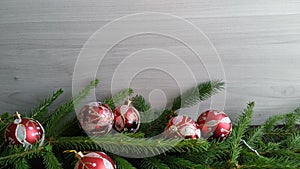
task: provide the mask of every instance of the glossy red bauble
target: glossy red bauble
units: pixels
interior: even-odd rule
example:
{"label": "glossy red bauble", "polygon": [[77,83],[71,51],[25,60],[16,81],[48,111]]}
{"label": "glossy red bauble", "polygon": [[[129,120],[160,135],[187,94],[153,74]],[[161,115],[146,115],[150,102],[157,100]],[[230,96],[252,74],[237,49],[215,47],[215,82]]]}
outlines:
{"label": "glossy red bauble", "polygon": [[116,107],[114,111],[114,127],[117,131],[121,132],[125,131],[126,132],[135,132],[139,129],[140,123],[140,115],[138,111],[133,106],[129,105],[122,105],[117,107]]}
{"label": "glossy red bauble", "polygon": [[87,134],[96,135],[102,135],[108,133],[111,129],[113,124],[114,116],[111,110],[106,104],[99,102],[90,102],[82,108],[78,116],[80,124],[83,129]]}
{"label": "glossy red bauble", "polygon": [[187,116],[176,116],[169,120],[169,121],[165,129],[164,135],[165,135],[170,138],[173,138],[196,139],[200,138],[201,134],[200,129],[198,125],[195,121]]}
{"label": "glossy red bauble", "polygon": [[79,160],[76,164],[74,168],[75,169],[117,169],[116,165],[115,164],[111,158],[109,156],[102,152],[92,152],[85,155],[82,155],[82,153],[80,158],[79,156]]}
{"label": "glossy red bauble", "polygon": [[38,121],[31,118],[19,118],[21,117],[14,119],[14,122],[9,125],[6,129],[4,137],[5,138],[5,142],[9,145],[14,145],[21,144],[26,147],[36,143],[38,143],[42,146],[44,139],[44,130],[42,126]]}
{"label": "glossy red bauble", "polygon": [[215,110],[210,110],[203,112],[198,118],[197,122],[199,125],[201,130],[202,136],[202,137],[206,139],[210,138],[221,139],[226,139],[230,134],[232,129],[232,125],[231,121],[227,115],[224,112]]}

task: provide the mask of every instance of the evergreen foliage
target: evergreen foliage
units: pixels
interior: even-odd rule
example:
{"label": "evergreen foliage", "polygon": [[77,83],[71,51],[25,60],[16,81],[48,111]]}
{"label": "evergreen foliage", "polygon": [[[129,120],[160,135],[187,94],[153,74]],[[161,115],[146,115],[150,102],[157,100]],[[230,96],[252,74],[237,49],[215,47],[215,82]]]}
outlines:
{"label": "evergreen foliage", "polygon": [[115,109],[115,105],[122,104],[125,100],[127,98],[133,93],[133,89],[129,88],[127,89],[122,91],[115,95],[104,100],[103,102],[109,106],[112,110]]}
{"label": "evergreen foliage", "polygon": [[221,90],[224,89],[224,82],[219,80],[214,80],[212,81],[208,81],[201,83],[185,92],[180,96],[174,99],[173,103],[172,110],[177,110],[181,108],[193,106],[194,105],[209,98],[213,95],[217,93]]}
{"label": "evergreen foliage", "polygon": [[[143,120],[150,121],[147,123],[142,123],[139,132],[135,133],[111,133],[105,136],[89,137],[79,128],[77,120],[74,113],[74,106],[83,98],[98,84],[98,80],[93,81],[75,97],[69,101],[60,105],[54,112],[49,112],[48,107],[64,92],[60,89],[51,95],[42,100],[40,104],[29,113],[29,116],[34,118],[41,122],[45,129],[46,135],[46,139],[43,146],[34,145],[32,148],[26,149],[21,146],[7,146],[1,139],[0,156],[0,168],[14,168],[18,169],[37,168],[53,169],[68,168],[73,168],[77,160],[72,153],[62,153],[66,150],[87,151],[102,151],[107,152],[117,165],[119,169],[133,169],[137,168],[150,169],[194,169],[241,168],[245,169],[256,168],[263,168],[267,169],[278,168],[300,168],[300,132],[296,125],[300,117],[300,107],[292,112],[285,114],[281,114],[271,117],[262,126],[250,126],[251,118],[253,114],[254,102],[250,102],[238,118],[233,126],[232,132],[228,139],[222,141],[218,140],[213,140],[209,141],[201,139],[195,140],[184,140],[168,139],[156,136],[164,130],[169,119],[177,115],[175,111],[183,107],[191,106],[210,97],[220,91],[224,86],[224,82],[217,80],[204,82],[175,98],[171,109],[167,109],[159,111],[152,111],[150,105],[142,96],[138,95],[131,97],[132,103],[140,112]],[[120,92],[113,96],[107,98],[103,102],[107,104],[113,109],[127,100],[134,91],[130,88]],[[0,134],[4,134],[6,127],[13,121],[13,117],[8,113],[3,113],[0,117]],[[136,158],[124,157],[117,154],[141,154],[146,157]]]}

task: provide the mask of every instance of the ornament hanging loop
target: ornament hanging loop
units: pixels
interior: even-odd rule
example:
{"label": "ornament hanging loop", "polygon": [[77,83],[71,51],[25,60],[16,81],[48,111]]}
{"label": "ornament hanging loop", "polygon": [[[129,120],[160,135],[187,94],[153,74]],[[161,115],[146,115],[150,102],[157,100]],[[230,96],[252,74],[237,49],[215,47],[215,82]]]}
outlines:
{"label": "ornament hanging loop", "polygon": [[128,105],[126,106],[131,106],[132,105],[132,101],[130,99],[126,99],[128,100],[124,103]]}
{"label": "ornament hanging loop", "polygon": [[62,152],[65,153],[74,153],[76,158],[80,159],[84,156],[82,152],[81,151],[77,152],[76,150],[66,150]]}
{"label": "ornament hanging loop", "polygon": [[253,149],[248,143],[247,145],[247,142],[243,139],[240,140],[252,151],[258,156],[260,156],[260,155],[257,150]]}
{"label": "ornament hanging loop", "polygon": [[14,117],[16,119],[21,119],[21,116],[18,111],[16,111]]}

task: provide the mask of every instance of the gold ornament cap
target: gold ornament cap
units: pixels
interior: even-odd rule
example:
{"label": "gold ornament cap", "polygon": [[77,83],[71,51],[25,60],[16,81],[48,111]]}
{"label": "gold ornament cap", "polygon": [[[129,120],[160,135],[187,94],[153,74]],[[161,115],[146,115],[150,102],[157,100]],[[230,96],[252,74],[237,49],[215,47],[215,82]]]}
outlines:
{"label": "gold ornament cap", "polygon": [[84,156],[84,155],[81,151],[77,152],[76,150],[66,150],[62,153],[75,153],[75,157],[79,159],[83,158]]}

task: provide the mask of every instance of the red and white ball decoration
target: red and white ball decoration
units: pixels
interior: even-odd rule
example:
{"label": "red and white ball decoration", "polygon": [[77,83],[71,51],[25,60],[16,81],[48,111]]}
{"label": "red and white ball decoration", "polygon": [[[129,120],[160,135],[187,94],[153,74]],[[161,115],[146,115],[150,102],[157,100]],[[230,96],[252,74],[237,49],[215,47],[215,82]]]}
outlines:
{"label": "red and white ball decoration", "polygon": [[165,130],[164,134],[168,137],[171,138],[177,138],[192,139],[196,139],[200,138],[201,134],[201,132],[199,126],[194,120],[187,116],[180,116],[182,115],[174,117],[171,119],[170,119],[165,129]]}
{"label": "red and white ball decoration", "polygon": [[82,108],[78,116],[80,124],[83,129],[87,134],[96,135],[100,135],[107,134],[111,129],[113,124],[114,116],[111,110],[106,104],[99,102],[90,102]]}
{"label": "red and white ball decoration", "polygon": [[36,143],[39,143],[40,147],[43,144],[45,135],[44,129],[40,123],[38,121],[31,118],[21,118],[19,113],[16,112],[16,116],[14,122],[11,123],[6,129],[4,137],[5,141],[8,145],[16,145],[20,144],[26,147],[30,146]]}
{"label": "red and white ball decoration", "polygon": [[117,131],[121,132],[125,131],[126,132],[135,132],[139,129],[140,123],[140,115],[138,111],[131,105],[131,101],[128,101],[128,104],[123,105],[116,107],[113,113],[114,113],[114,127]]}
{"label": "red and white ball decoration", "polygon": [[117,169],[116,165],[115,164],[111,158],[109,156],[102,152],[92,152],[85,155],[83,155],[80,151],[77,155],[79,159],[74,168],[75,169]]}
{"label": "red and white ball decoration", "polygon": [[199,124],[203,138],[208,139],[208,138],[223,139],[223,140],[227,138],[230,134],[232,129],[232,124],[230,119],[224,112],[215,110],[208,110],[204,112],[198,117],[197,122]]}

